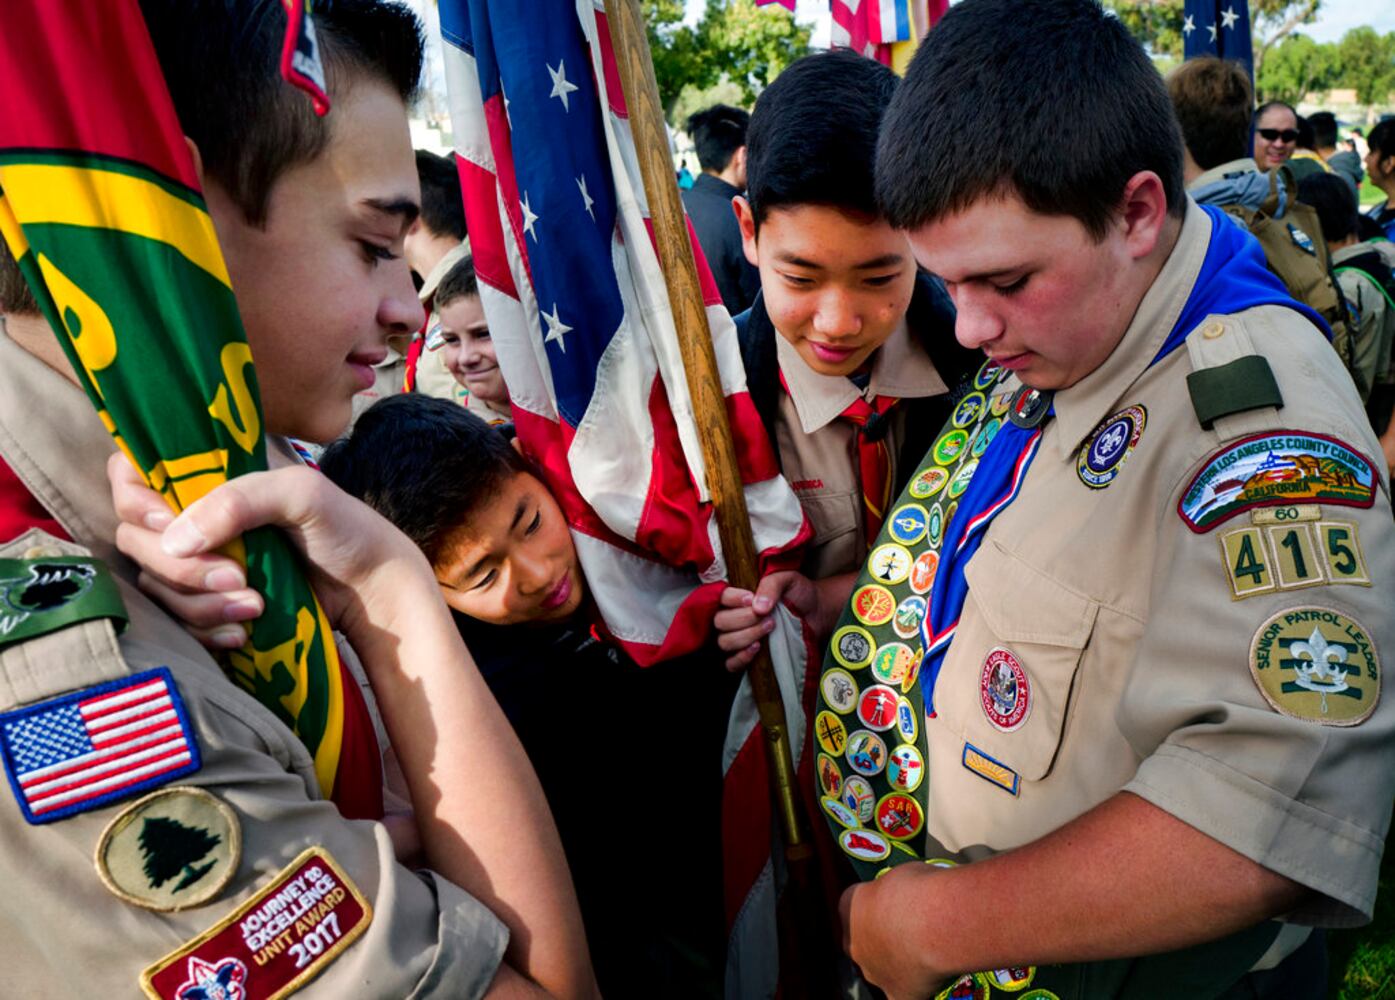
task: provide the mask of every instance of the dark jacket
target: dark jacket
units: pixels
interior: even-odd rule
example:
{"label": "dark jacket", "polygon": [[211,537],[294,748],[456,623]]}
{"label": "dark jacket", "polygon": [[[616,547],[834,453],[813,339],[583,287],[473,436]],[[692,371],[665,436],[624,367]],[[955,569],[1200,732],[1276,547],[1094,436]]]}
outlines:
{"label": "dark jacket", "polygon": [[[939,278],[922,271],[917,273],[914,291],[906,315],[908,331],[913,341],[926,351],[944,383],[951,388],[947,395],[904,399],[899,405],[907,413],[906,431],[895,465],[898,473],[892,496],[899,495],[917,468],[985,359],[980,351],[962,347],[954,337],[955,308]],[[749,392],[774,446],[774,425],[781,391],[775,339],[778,335],[763,305],[763,296],[758,293],[750,309],[734,317],[746,372]]]}
{"label": "dark jacket", "polygon": [[743,192],[713,175],[704,173],[697,178],[692,188],[681,192],[681,196],[726,308],[734,315],[748,308],[760,287],[759,272],[745,259],[739,227],[731,203],[732,199]]}

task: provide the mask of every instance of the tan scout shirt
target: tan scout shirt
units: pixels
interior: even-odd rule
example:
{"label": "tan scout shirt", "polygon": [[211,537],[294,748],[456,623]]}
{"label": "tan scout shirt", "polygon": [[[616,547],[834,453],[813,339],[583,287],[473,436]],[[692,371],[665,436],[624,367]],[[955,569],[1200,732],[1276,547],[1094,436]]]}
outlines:
{"label": "tan scout shirt", "polygon": [[[870,540],[866,538],[856,427],[838,415],[860,396],[870,402],[876,395],[916,398],[945,394],[948,390],[928,356],[913,344],[904,322],[876,353],[868,386],[863,393],[845,376],[827,376],[812,371],[783,336],[776,336],[777,359],[789,391],[781,394],[775,421],[775,438],[784,476],[790,482],[813,528],[814,538],[805,555],[803,571],[814,580],[858,569],[865,558]],[[905,429],[905,414],[898,407],[893,411],[885,439],[891,456],[891,481],[898,478],[897,457]]]}
{"label": "tan scout shirt", "polygon": [[1377,382],[1389,382],[1392,340],[1395,336],[1395,308],[1389,304],[1381,288],[1366,274],[1351,269],[1343,270],[1344,263],[1378,248],[1372,243],[1362,242],[1335,251],[1332,255],[1332,264],[1343,294],[1354,316],[1353,345],[1353,364],[1359,388],[1367,395]]}
{"label": "tan scout shirt", "polygon": [[[0,454],[43,505],[117,577],[131,623],[118,640],[107,620],[78,625],[0,650],[0,711],[7,711],[153,668],[167,665],[188,712],[202,758],[202,768],[165,786],[202,788],[230,808],[241,835],[240,858],[226,886],[209,901],[179,912],[158,912],[124,901],[106,887],[94,864],[94,854],[106,826],[132,804],[127,800],[41,825],[27,824],[7,783],[0,792],[0,875],[6,902],[0,909],[0,960],[6,997],[141,996],[141,972],[213,927],[268,887],[307,848],[318,847],[332,859],[372,909],[364,932],[331,958],[332,941],[299,956],[315,974],[296,994],[306,998],[479,997],[495,976],[508,938],[506,927],[461,888],[431,873],[410,871],[396,863],[389,837],[379,823],[346,821],[320,793],[311,758],[299,740],[265,707],[227,680],[207,653],[132,585],[136,569],[113,548],[116,521],[103,468],[113,445],[81,392],[0,334]],[[0,548],[0,558],[18,558],[43,536],[34,531]],[[64,552],[81,552],[76,546],[55,542]]]}
{"label": "tan scout shirt", "polygon": [[[1386,474],[1380,466],[1376,503],[1369,509],[1323,503],[1320,508],[1242,512],[1198,534],[1181,520],[1178,502],[1207,460],[1238,439],[1282,428],[1328,435],[1369,458],[1381,455],[1350,382],[1334,352],[1299,314],[1276,306],[1206,319],[1168,359],[1147,367],[1177,318],[1206,251],[1210,220],[1190,201],[1180,240],[1117,348],[1098,370],[1055,397],[1055,410],[1017,500],[993,521],[966,571],[970,592],[933,696],[937,717],[928,720],[929,833],[948,849],[976,858],[1037,840],[1122,790],[1137,794],[1223,844],[1320,894],[1288,920],[1341,927],[1370,918],[1395,784],[1395,698],[1380,688],[1360,648],[1337,649],[1344,629],[1324,625],[1311,650],[1276,651],[1271,639],[1308,640],[1316,625],[1301,623],[1266,631],[1275,614],[1321,608],[1366,630],[1383,665],[1395,649],[1395,540]],[[1187,373],[1261,352],[1272,368],[1285,403],[1218,419],[1213,430],[1202,429],[1189,399]],[[1284,656],[1356,665],[1356,698],[1330,696],[1332,721],[1355,706],[1375,712],[1357,725],[1323,724],[1316,693],[1281,694],[1278,701],[1318,721],[1292,717],[1273,708],[1259,684],[1297,676],[1280,665]],[[1147,410],[1144,430],[1111,482],[1087,488],[1076,468],[1083,448],[1109,417],[1136,405]],[[989,717],[993,651],[1006,650],[1026,675],[1025,715]],[[1252,582],[1241,546],[1241,529],[1256,543],[1248,556],[1266,565],[1251,596],[1234,596]],[[1339,575],[1335,565],[1372,586],[1324,582]]]}

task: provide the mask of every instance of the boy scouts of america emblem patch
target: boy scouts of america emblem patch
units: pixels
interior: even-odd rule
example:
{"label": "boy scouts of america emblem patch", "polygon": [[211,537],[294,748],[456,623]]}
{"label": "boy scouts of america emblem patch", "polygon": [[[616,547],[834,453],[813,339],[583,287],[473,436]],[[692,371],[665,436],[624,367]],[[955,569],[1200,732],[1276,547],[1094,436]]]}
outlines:
{"label": "boy scouts of america emblem patch", "polygon": [[1140,439],[1146,424],[1146,409],[1140,405],[1134,405],[1106,419],[1094,432],[1081,450],[1077,462],[1077,472],[1082,483],[1093,489],[1104,489],[1117,478],[1126,460]]}
{"label": "boy scouts of america emblem patch", "polygon": [[1024,724],[1030,711],[1032,701],[1030,682],[1019,660],[1010,650],[999,647],[990,651],[981,670],[980,687],[982,708],[990,724],[1002,732],[1014,732]]}
{"label": "boy scouts of america emblem patch", "polygon": [[1380,695],[1381,671],[1374,641],[1361,623],[1331,608],[1305,607],[1286,610],[1266,619],[1254,636],[1250,656],[1250,670],[1264,698],[1276,711],[1291,717],[1333,726],[1355,726],[1373,713]]}

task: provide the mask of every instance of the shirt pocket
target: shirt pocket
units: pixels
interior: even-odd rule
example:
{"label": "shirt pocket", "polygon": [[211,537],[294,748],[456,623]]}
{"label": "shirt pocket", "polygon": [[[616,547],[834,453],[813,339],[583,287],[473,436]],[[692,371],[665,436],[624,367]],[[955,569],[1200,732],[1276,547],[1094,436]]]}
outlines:
{"label": "shirt pocket", "polygon": [[[1024,780],[1040,781],[1051,772],[1060,747],[1081,658],[1094,629],[1099,603],[1072,589],[990,539],[976,553],[966,570],[969,592],[964,613],[951,650],[956,662],[953,682],[947,686],[943,708],[965,742],[1016,771]],[[1010,697],[995,701],[990,690],[995,674]],[[1019,703],[1025,694],[1025,711]]]}
{"label": "shirt pocket", "polygon": [[821,492],[810,495],[799,495],[798,499],[810,522],[814,535],[814,544],[823,545],[845,535],[857,532],[861,496],[852,492]]}

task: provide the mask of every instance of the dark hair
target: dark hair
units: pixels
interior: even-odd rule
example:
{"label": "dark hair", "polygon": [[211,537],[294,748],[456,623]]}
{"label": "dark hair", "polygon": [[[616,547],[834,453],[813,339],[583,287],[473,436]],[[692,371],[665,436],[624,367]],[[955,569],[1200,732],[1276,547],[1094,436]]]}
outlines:
{"label": "dark hair", "polygon": [[[283,81],[278,68],[287,15],[281,0],[139,0],[182,130],[199,148],[205,174],[226,190],[252,224],[264,225],[271,189],[283,172],[322,154],[337,119],[333,109],[324,119],[316,116],[307,95]],[[314,24],[331,97],[346,93],[355,77],[369,77],[389,85],[408,104],[415,95],[422,66],[421,25],[410,9],[400,4],[370,0],[325,0],[314,5]]]}
{"label": "dark hair", "polygon": [[747,130],[751,119],[750,114],[742,109],[722,104],[718,104],[688,116],[686,127],[694,142],[700,166],[704,170],[718,172],[725,170],[737,150],[746,143]]}
{"label": "dark hair", "polygon": [[1256,125],[1267,111],[1277,107],[1286,109],[1292,114],[1296,122],[1302,121],[1296,110],[1293,106],[1283,101],[1275,100],[1271,100],[1261,105],[1255,110],[1254,119]]}
{"label": "dark hair", "polygon": [[810,204],[826,205],[872,216],[878,215],[872,186],[878,125],[898,82],[891,70],[846,48],[805,56],[788,66],[758,97],[747,134],[747,194],[757,225],[772,208]]}
{"label": "dark hair", "polygon": [[498,496],[500,488],[514,474],[532,471],[527,462],[498,431],[455,402],[408,392],[379,400],[360,416],[349,437],[334,442],[321,457],[320,468],[337,486],[371,506],[406,534],[434,564],[444,553],[442,548],[448,536]]}
{"label": "dark hair", "polygon": [[426,150],[415,150],[416,163],[421,189],[421,221],[431,234],[438,236],[450,236],[463,242],[467,234],[461,185],[454,154],[443,157]]}
{"label": "dark hair", "polygon": [[6,241],[0,237],[0,313],[19,315],[35,315],[40,313],[39,307],[25,279],[23,274]]}
{"label": "dark hair", "polygon": [[465,296],[479,296],[479,291],[476,273],[471,256],[467,255],[455,263],[437,285],[433,300],[433,307],[438,311],[452,301]]}
{"label": "dark hair", "polygon": [[1395,157],[1395,118],[1386,118],[1378,122],[1371,130],[1367,138],[1368,148],[1376,150],[1380,158]]}
{"label": "dark hair", "polygon": [[1299,116],[1297,122],[1297,135],[1296,147],[1314,152],[1316,147],[1313,126],[1307,117]]}
{"label": "dark hair", "polygon": [[1131,177],[1149,169],[1161,178],[1170,213],[1180,218],[1185,208],[1181,136],[1165,86],[1147,55],[1118,18],[1106,13],[1095,0],[967,0],[952,7],[921,45],[887,111],[878,148],[876,171],[878,201],[892,225],[915,229],[1005,190],[1016,192],[1035,213],[1073,216],[1097,239],[1102,238]]}
{"label": "dark hair", "polygon": [[1317,149],[1335,147],[1338,135],[1338,127],[1336,118],[1331,112],[1320,111],[1308,116],[1308,122],[1312,129],[1314,142]]}
{"label": "dark hair", "polygon": [[1253,93],[1248,74],[1240,64],[1209,55],[1189,59],[1171,72],[1165,80],[1187,149],[1197,166],[1205,170],[1249,156],[1251,148],[1250,128]]}
{"label": "dark hair", "polygon": [[1356,234],[1359,241],[1377,240],[1384,239],[1384,231],[1374,217],[1363,213],[1358,213]]}
{"label": "dark hair", "polygon": [[1348,181],[1341,175],[1318,172],[1303,177],[1298,184],[1298,197],[1302,202],[1311,206],[1317,214],[1324,239],[1329,242],[1343,239],[1356,233],[1358,228],[1358,207],[1356,199]]}

